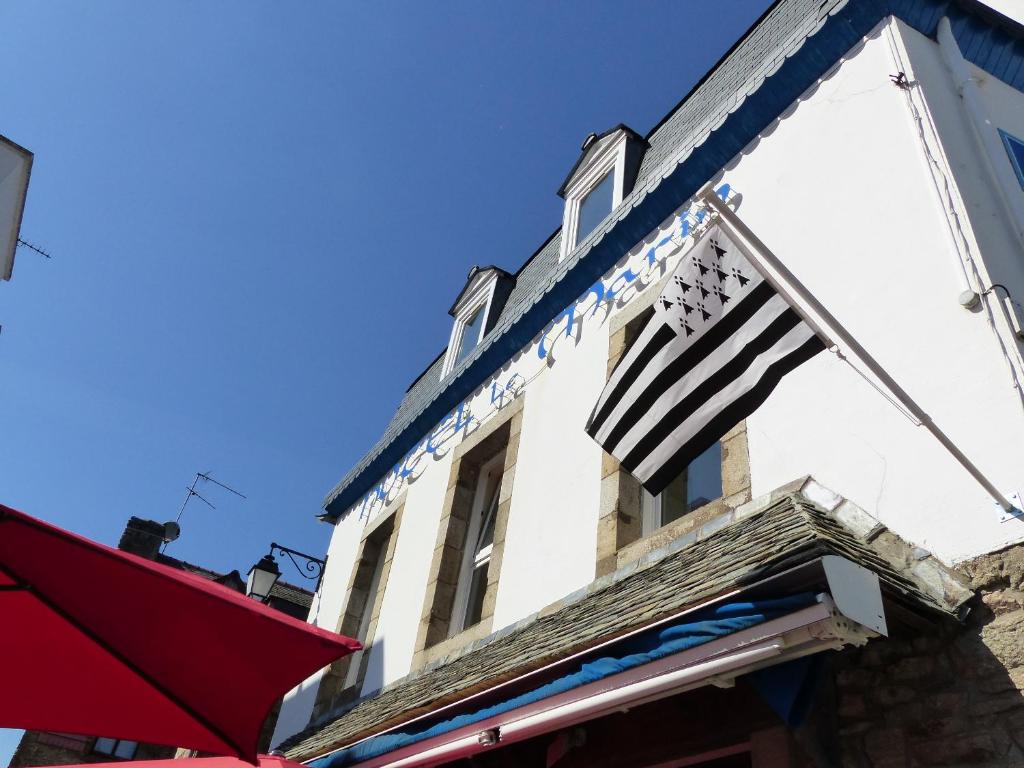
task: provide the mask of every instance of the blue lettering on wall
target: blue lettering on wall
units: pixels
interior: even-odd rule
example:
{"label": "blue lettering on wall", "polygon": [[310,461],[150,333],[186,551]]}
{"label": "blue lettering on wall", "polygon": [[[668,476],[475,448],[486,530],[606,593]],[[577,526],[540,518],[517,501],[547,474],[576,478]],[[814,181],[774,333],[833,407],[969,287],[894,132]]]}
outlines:
{"label": "blue lettering on wall", "polygon": [[[574,326],[577,320],[577,309],[592,293],[595,297],[595,302],[589,316],[594,316],[601,307],[610,305],[620,295],[620,291],[641,277],[628,267],[614,276],[607,287],[600,279],[575,301],[552,319],[540,336],[537,349],[537,356],[544,360],[550,355],[549,333],[565,321],[564,337],[572,338]],[[648,249],[645,260],[649,271],[659,264],[658,252],[668,245],[672,245],[678,248],[683,240],[691,234],[691,219],[700,224],[709,216],[704,205],[691,212],[690,207],[678,214],[675,230]],[[724,183],[714,191],[723,201],[727,201],[732,189],[729,184]]]}

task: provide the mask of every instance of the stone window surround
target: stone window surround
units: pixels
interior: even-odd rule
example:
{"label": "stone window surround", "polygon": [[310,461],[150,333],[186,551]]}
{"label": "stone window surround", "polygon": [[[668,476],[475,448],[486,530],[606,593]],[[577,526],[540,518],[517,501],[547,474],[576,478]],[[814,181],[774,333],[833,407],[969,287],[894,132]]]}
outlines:
{"label": "stone window surround", "polygon": [[[525,396],[522,392],[501,411],[470,434],[454,449],[450,475],[429,574],[412,667],[414,671],[490,634],[500,574],[518,452]],[[486,593],[480,622],[451,637],[448,634],[458,575],[461,568],[469,514],[474,496],[479,467],[503,449],[505,454]]]}
{"label": "stone window surround", "polygon": [[[403,493],[386,509],[366,526],[361,539],[350,577],[346,594],[345,609],[336,631],[345,636],[356,637],[366,610],[371,610],[362,652],[345,656],[331,665],[320,680],[313,712],[313,720],[342,703],[358,699],[363,684],[394,555],[407,493]],[[367,594],[379,558],[384,558],[372,606],[366,606]],[[357,656],[360,667],[354,685],[345,687],[352,662]]]}
{"label": "stone window surround", "polygon": [[[619,461],[606,452],[602,457],[601,482],[596,564],[596,577],[601,577],[641,558],[647,553],[689,533],[713,518],[750,500],[751,489],[746,427],[744,420],[732,428],[722,439],[722,497],[700,507],[644,537],[642,533],[642,489],[638,480],[620,467]],[[636,298],[609,321],[609,348],[607,370],[609,376],[642,327],[644,316],[651,308],[671,276],[667,275],[655,285]]]}

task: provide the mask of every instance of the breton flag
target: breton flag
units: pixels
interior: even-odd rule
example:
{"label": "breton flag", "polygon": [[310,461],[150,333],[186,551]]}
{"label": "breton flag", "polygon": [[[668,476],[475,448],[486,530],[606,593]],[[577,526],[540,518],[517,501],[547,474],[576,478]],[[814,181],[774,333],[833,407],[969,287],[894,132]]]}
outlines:
{"label": "breton flag", "polygon": [[585,429],[653,494],[659,494],[688,464],[763,403],[784,375],[825,348],[825,344],[790,304],[754,269],[735,243],[717,225],[682,259],[655,305],[655,314],[616,367],[598,401]]}

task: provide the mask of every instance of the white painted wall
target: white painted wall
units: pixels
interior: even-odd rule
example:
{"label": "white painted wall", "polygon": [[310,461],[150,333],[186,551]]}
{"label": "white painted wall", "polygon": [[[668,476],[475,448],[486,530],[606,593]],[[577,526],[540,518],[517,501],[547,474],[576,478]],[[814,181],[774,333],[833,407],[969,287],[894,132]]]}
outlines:
{"label": "white painted wall", "polygon": [[493,623],[494,629],[511,624],[565,595],[588,584],[594,577],[601,463],[601,453],[583,429],[605,380],[608,354],[608,333],[595,321],[571,352],[556,346],[558,359],[527,387],[522,431]]}
{"label": "white painted wall", "polygon": [[1024,4],[1019,0],[982,0],[987,5],[1019,23],[1024,24]]}
{"label": "white painted wall", "polygon": [[[902,91],[885,83],[894,69],[889,33],[934,46],[901,25],[873,38],[791,112],[725,175],[745,195],[740,215],[787,263],[999,487],[1014,490],[1024,481],[1015,448],[1024,436],[1024,412],[993,332],[983,315],[968,313],[956,303],[962,280],[949,228],[931,183],[919,134]],[[1024,538],[1024,522],[1001,523],[989,499],[922,429],[912,426],[841,362],[821,356],[792,375],[748,422],[754,494],[765,492],[796,476],[808,473],[865,508],[903,536],[930,549],[945,561],[958,561]],[[946,148],[962,162],[973,146],[947,136]],[[798,216],[780,215],[777,199]]]}
{"label": "white painted wall", "polygon": [[451,467],[451,448],[442,458],[435,461],[408,488],[400,529],[364,683],[363,693],[368,693],[407,674],[411,667],[420,617],[423,611],[426,586]]}
{"label": "white painted wall", "polygon": [[[339,522],[333,530],[327,553],[327,564],[319,593],[315,597],[310,609],[309,622],[331,631],[337,631],[344,611],[347,588],[364,524],[357,516],[349,516]],[[297,686],[285,696],[271,742],[272,747],[288,736],[304,728],[310,719],[323,669]]]}
{"label": "white painted wall", "polygon": [[[984,315],[967,312],[956,302],[964,281],[963,252],[993,262],[992,271],[1024,297],[1024,269],[996,233],[975,234],[990,204],[984,178],[972,171],[972,147],[950,90],[943,87],[934,43],[892,21],[879,28],[725,169],[720,179],[740,194],[738,213],[1002,489],[1024,488],[1017,447],[1024,441],[1024,410],[995,332]],[[1001,523],[989,498],[924,430],[911,424],[849,366],[824,353],[790,375],[748,422],[753,491],[758,496],[807,473],[857,503],[904,537],[951,563],[1024,539],[1024,520]],[[526,398],[515,482],[494,619],[495,631],[527,616],[590,582],[595,571],[601,452],[582,429],[604,382],[608,350],[608,318],[604,310],[578,323],[574,340],[558,337],[548,364],[539,358],[534,343],[494,377],[500,387],[517,375]],[[416,479],[408,487],[402,524],[364,692],[408,673],[450,468],[450,452],[441,459],[416,462]],[[329,579],[337,579],[320,610],[336,619],[343,609],[333,590],[346,586],[360,526],[358,506],[334,531]],[[926,85],[912,94],[942,135],[931,148],[938,166],[929,161],[906,93],[888,79],[901,65],[897,53]],[[997,83],[986,84],[993,106],[1009,123],[1024,126],[1019,93]],[[640,272],[648,249],[678,224],[672,219],[638,246],[607,277],[609,288],[625,264]],[[932,172],[945,171],[961,204],[956,184],[963,184],[964,207],[953,220],[945,211]],[[469,410],[483,420],[494,412],[490,383],[470,399]],[[693,242],[665,248],[669,270]],[[621,292],[622,304],[639,295],[636,283]],[[966,233],[959,241],[951,228],[958,225]]]}

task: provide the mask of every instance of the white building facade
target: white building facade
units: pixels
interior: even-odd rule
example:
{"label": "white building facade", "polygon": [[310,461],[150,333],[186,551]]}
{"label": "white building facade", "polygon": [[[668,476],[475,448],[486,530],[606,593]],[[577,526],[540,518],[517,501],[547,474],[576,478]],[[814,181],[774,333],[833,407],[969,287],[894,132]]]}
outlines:
{"label": "white building facade", "polygon": [[[825,765],[1024,764],[1024,747],[1013,736],[1024,716],[1024,641],[1012,633],[1023,611],[1024,517],[1006,513],[848,349],[821,353],[787,376],[761,406],[729,430],[656,499],[583,431],[610,372],[645,322],[665,282],[715,221],[699,194],[711,189],[831,312],[1006,497],[1024,492],[1024,310],[1024,26],[976,2],[779,1],[681,104],[645,137],[622,125],[589,138],[560,192],[566,201],[563,225],[517,272],[475,267],[455,299],[449,347],[410,388],[384,436],[325,502],[325,519],[334,525],[324,583],[310,620],[361,639],[367,650],[308,680],[286,699],[275,738],[289,754],[319,766],[441,764],[469,758],[488,765]],[[679,635],[727,604],[794,599],[813,594],[812,604],[775,604],[737,634],[717,627],[711,641],[658,651],[634,667],[627,642],[671,625]],[[598,661],[614,671],[582,683],[573,664]],[[642,749],[621,735],[642,734]]]}

